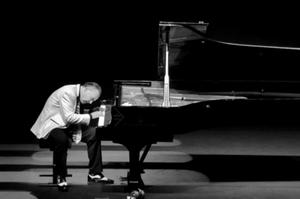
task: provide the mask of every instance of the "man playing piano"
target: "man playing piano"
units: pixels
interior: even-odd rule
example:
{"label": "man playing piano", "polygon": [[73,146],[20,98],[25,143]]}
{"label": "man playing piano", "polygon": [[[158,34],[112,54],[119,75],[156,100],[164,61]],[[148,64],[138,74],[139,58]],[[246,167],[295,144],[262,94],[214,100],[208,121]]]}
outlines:
{"label": "man playing piano", "polygon": [[80,104],[90,104],[97,100],[101,96],[102,90],[98,84],[94,82],[88,82],[82,85],[79,84],[75,85],[65,85],[53,92],[47,100],[38,118],[32,127],[31,130],[38,139],[46,139],[54,149],[54,161],[56,172],[58,175],[57,185],[59,190],[66,191],[68,185],[66,180],[67,172],[67,151],[72,142],[78,143],[81,141],[86,143],[87,147],[89,162],[89,167],[88,182],[92,182],[113,183],[113,181],[102,174],[102,166],[101,145],[100,140],[96,138],[96,128],[91,126],[90,124],[93,119],[97,119],[101,116],[102,112],[98,110],[93,112],[84,114],[80,113]]}

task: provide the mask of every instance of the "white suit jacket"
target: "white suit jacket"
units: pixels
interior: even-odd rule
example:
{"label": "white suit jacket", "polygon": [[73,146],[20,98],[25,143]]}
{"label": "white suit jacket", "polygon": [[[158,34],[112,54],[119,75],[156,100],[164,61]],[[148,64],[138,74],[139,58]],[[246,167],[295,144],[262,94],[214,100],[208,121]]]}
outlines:
{"label": "white suit jacket", "polygon": [[84,124],[88,125],[90,121],[90,118],[89,114],[75,114],[77,99],[79,95],[80,85],[78,84],[76,85],[66,85],[58,89],[51,94],[47,100],[39,116],[34,124],[31,129],[32,132],[38,139],[43,138],[47,138],[50,131],[56,128],[67,128],[71,124]]}

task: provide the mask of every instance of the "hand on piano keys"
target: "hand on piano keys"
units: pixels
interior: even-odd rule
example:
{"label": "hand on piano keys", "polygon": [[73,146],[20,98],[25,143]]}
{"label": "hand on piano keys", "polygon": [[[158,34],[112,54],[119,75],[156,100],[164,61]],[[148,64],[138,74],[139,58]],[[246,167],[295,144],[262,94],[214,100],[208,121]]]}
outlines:
{"label": "hand on piano keys", "polygon": [[112,119],[111,109],[111,105],[103,105],[103,103],[100,107],[100,111],[98,111],[102,114],[99,115],[98,123],[98,127],[105,127],[109,125],[111,123]]}

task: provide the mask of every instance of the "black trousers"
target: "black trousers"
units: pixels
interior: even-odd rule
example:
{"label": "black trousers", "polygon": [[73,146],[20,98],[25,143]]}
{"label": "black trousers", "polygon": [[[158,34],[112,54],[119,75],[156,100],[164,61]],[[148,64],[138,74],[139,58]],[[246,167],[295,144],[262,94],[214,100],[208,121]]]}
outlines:
{"label": "black trousers", "polygon": [[[57,174],[62,177],[66,177],[68,172],[67,171],[67,155],[68,149],[72,144],[72,138],[70,133],[70,129],[62,129],[56,128],[51,131],[47,139],[53,147],[54,151],[53,150],[54,156],[54,162]],[[87,144],[87,150],[89,162],[89,173],[100,173],[103,171],[102,166],[102,160],[101,141],[96,134],[96,128],[88,127],[82,130],[82,139],[81,141]]]}

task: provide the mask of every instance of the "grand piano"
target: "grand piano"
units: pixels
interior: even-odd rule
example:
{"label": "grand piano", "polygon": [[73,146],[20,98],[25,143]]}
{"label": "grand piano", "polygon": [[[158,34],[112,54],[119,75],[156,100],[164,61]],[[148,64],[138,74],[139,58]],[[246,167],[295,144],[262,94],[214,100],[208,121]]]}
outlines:
{"label": "grand piano", "polygon": [[[159,26],[158,51],[158,65],[157,70],[159,79],[153,80],[115,80],[113,84],[114,92],[113,97],[102,101],[102,103],[111,106],[112,121],[110,125],[98,129],[101,140],[109,140],[123,145],[129,150],[129,171],[127,176],[128,186],[144,186],[141,175],[144,171],[143,163],[152,144],[159,142],[172,142],[175,135],[188,132],[197,129],[210,128],[216,126],[227,127],[232,125],[250,129],[257,127],[270,127],[287,129],[292,128],[300,129],[299,115],[300,109],[300,82],[295,78],[290,79],[278,78],[287,75],[288,64],[295,64],[285,60],[294,61],[299,60],[299,47],[242,44],[225,42],[210,38],[207,32],[209,24],[204,22],[170,22],[160,21]],[[287,67],[282,67],[279,71],[271,65],[275,61],[285,63]]]}

